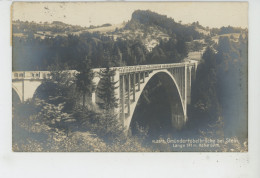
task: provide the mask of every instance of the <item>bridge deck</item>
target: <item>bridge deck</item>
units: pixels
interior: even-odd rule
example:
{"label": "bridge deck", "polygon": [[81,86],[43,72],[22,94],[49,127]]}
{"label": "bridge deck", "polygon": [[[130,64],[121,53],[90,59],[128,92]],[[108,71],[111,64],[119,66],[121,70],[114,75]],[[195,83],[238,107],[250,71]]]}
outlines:
{"label": "bridge deck", "polygon": [[[172,68],[188,66],[192,66],[197,65],[197,61],[191,60],[192,61],[179,63],[161,64],[141,65],[131,66],[115,67],[111,67],[111,70],[114,70],[119,71],[120,74],[136,72],[139,72],[153,70],[158,70]],[[50,76],[50,71],[13,71],[12,74],[12,79],[40,79],[49,78]],[[106,68],[95,68],[92,70],[96,73],[100,72],[100,70],[104,70]],[[69,73],[74,74],[78,72],[75,70],[69,70],[68,69]]]}

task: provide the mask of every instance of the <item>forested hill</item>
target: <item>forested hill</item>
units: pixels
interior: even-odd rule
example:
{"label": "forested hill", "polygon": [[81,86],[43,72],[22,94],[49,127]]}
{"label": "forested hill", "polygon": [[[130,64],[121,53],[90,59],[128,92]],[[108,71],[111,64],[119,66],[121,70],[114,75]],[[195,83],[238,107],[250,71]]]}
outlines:
{"label": "forested hill", "polygon": [[109,66],[114,66],[135,65],[157,63],[169,63],[180,62],[187,56],[188,52],[187,42],[203,37],[204,35],[196,30],[199,26],[198,22],[190,25],[183,25],[174,21],[174,19],[149,11],[143,11],[137,10],[132,14],[132,19],[118,28],[110,24],[106,24],[96,27],[81,28],[77,26],[73,26],[58,22],[38,24],[34,22],[28,22],[14,21],[13,26],[13,70],[48,70],[49,66],[60,64],[67,65],[69,69],[76,69],[85,60],[90,60],[93,68]]}
{"label": "forested hill", "polygon": [[175,22],[173,18],[169,18],[165,15],[161,15],[156,13],[149,10],[144,11],[142,10],[136,10],[132,15],[132,17],[130,21],[126,24],[125,28],[128,29],[137,29],[141,27],[146,29],[150,27],[159,27],[159,29],[166,33],[170,36],[175,36],[179,38],[183,38],[187,41],[190,41],[194,39],[198,39],[202,37],[203,35],[196,30],[196,27],[204,28],[197,23],[194,23],[190,25],[182,25],[180,21],[180,23]]}
{"label": "forested hill", "polygon": [[39,34],[42,32],[52,32],[53,34],[64,33],[71,33],[80,31],[88,29],[86,27],[82,27],[78,25],[71,25],[58,21],[53,21],[52,23],[44,22],[45,23],[40,22],[40,23],[24,21],[16,20],[17,21],[13,21],[12,28],[13,26],[12,30],[15,35],[22,34],[26,35],[31,32],[36,34],[39,33]]}

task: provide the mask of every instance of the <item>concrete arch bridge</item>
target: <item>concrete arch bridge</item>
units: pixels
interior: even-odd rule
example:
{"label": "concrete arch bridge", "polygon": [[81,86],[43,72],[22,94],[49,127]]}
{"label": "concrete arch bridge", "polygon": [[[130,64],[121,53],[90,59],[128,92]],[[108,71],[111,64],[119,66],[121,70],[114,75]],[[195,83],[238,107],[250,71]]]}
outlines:
{"label": "concrete arch bridge", "polygon": [[[115,67],[110,70],[115,70],[116,74],[112,80],[117,81],[118,86],[115,92],[116,96],[118,99],[118,107],[116,110],[118,117],[128,131],[139,99],[144,89],[147,85],[155,76],[158,77],[162,84],[166,90],[171,107],[171,120],[172,126],[178,129],[183,127],[187,120],[187,106],[190,102],[191,87],[192,81],[195,79],[197,66],[197,61],[192,61],[187,62],[166,64],[141,65],[135,66]],[[41,84],[44,79],[50,77],[50,71],[12,71],[12,87],[19,97],[20,101],[23,102],[33,97],[34,93]],[[99,72],[104,69],[97,68],[93,70],[95,75],[93,80],[97,89],[100,79]],[[94,103],[103,98],[98,98],[95,90],[92,94],[92,102]],[[70,70],[69,73],[73,76],[77,71]]]}

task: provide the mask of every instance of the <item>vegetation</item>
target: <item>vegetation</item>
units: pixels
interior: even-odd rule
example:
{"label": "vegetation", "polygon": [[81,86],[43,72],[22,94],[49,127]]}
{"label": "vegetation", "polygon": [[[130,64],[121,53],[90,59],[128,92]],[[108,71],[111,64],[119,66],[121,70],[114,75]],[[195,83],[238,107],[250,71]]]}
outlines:
{"label": "vegetation", "polygon": [[[43,25],[37,25],[34,23],[16,21],[13,25],[14,27],[13,44],[15,47],[13,50],[13,70],[47,70],[49,66],[54,64],[57,59],[60,63],[67,64],[71,70],[77,69],[78,65],[84,62],[86,58],[90,60],[93,68],[106,67],[107,60],[113,66],[136,65],[154,63],[172,63],[181,61],[187,56],[187,52],[186,42],[203,37],[203,35],[196,31],[194,26],[187,26],[176,23],[173,19],[148,11],[134,11],[132,20],[127,23],[124,28],[111,33],[102,34],[98,32],[91,33],[86,31],[82,31],[78,34],[72,33],[61,34],[56,32],[59,26],[66,26],[65,24],[56,22],[52,25],[45,25],[56,29],[47,29],[57,35],[50,36],[45,33],[40,38],[37,33]],[[25,37],[20,36],[15,34],[23,33],[31,33]],[[164,59],[158,60],[158,55],[162,55]],[[104,24],[105,27],[110,24]],[[161,36],[160,39],[156,37]]]}
{"label": "vegetation", "polygon": [[50,72],[50,78],[46,78],[38,88],[34,94],[34,98],[38,98],[47,102],[48,103],[56,105],[63,104],[64,108],[67,112],[71,113],[73,108],[76,104],[77,97],[76,88],[74,84],[74,80],[73,75],[68,71],[62,69],[68,69],[68,67],[69,66],[57,63],[56,64],[49,67],[48,68]]}
{"label": "vegetation", "polygon": [[147,10],[146,11],[138,10],[132,14],[132,18],[130,22],[126,24],[126,28],[130,29],[134,29],[139,28],[140,24],[147,28],[147,27],[155,25],[159,27],[164,31],[171,36],[176,36],[185,40],[186,41],[190,41],[194,39],[198,39],[204,36],[195,30],[195,26],[186,26],[176,22],[172,18],[168,18],[167,16],[157,14],[157,13]]}
{"label": "vegetation", "polygon": [[159,45],[154,48],[152,52],[148,55],[148,59],[147,60],[150,64],[167,63],[172,63],[181,62],[186,56],[187,58],[188,50],[187,46],[185,43],[182,39],[177,40],[175,39],[171,39],[167,42],[161,41]]}
{"label": "vegetation", "polygon": [[78,65],[78,72],[75,77],[76,77],[76,86],[79,92],[82,96],[83,100],[83,109],[85,108],[86,100],[86,95],[89,97],[91,97],[91,95],[94,90],[94,86],[93,81],[94,75],[92,69],[91,71],[90,59],[89,61],[86,57],[86,60],[82,62],[82,63]]}
{"label": "vegetation", "polygon": [[193,127],[197,125],[198,130],[202,133],[207,133],[206,136],[210,135],[219,138],[223,137],[227,138],[236,137],[242,144],[247,141],[247,65],[247,37],[243,38],[241,34],[238,42],[231,41],[228,37],[220,37],[216,53],[211,48],[207,48],[202,58],[203,60],[198,67],[198,70],[196,80],[193,85],[192,96],[192,104],[190,110],[190,117],[193,117],[190,121],[190,126]]}
{"label": "vegetation", "polygon": [[115,108],[119,107],[118,106],[117,101],[118,103],[118,100],[115,95],[115,91],[118,87],[115,86],[118,81],[113,81],[113,79],[115,75],[115,71],[110,69],[108,66],[107,68],[100,73],[101,79],[100,83],[100,87],[98,89],[98,97],[100,98],[100,102],[98,104],[100,108],[106,111],[111,112],[113,113]]}
{"label": "vegetation", "polygon": [[[63,73],[52,71],[51,74],[51,78],[43,83],[43,87],[39,93],[44,94],[42,95],[36,94],[33,99],[24,103],[16,104],[13,110],[13,150],[16,151],[70,151],[151,151],[149,148],[142,144],[142,139],[135,137],[126,137],[125,131],[121,123],[118,121],[117,116],[113,111],[116,106],[116,100],[111,99],[110,104],[104,103],[100,109],[95,109],[95,107],[84,107],[79,101],[77,97],[74,104],[66,107],[67,102],[63,102],[64,98],[52,100],[53,96],[57,94],[57,98],[61,97],[57,91],[61,90],[57,82],[63,77]],[[114,81],[110,85],[106,85],[106,87],[109,92],[104,93],[114,98],[113,92],[111,92],[114,87]],[[113,72],[109,71],[108,73],[104,72],[103,76],[105,80],[113,76]],[[81,90],[75,90],[71,95],[80,97]],[[69,85],[62,85],[62,90],[69,90],[71,86]],[[48,97],[46,97],[45,93],[49,93]],[[59,88],[56,90],[51,90],[57,87]],[[71,78],[67,78],[68,82]],[[56,83],[55,87],[52,86]],[[75,74],[78,76],[81,74]]]}
{"label": "vegetation", "polygon": [[238,28],[230,26],[224,27],[224,26],[219,29],[217,28],[213,28],[211,29],[211,33],[212,37],[214,35],[220,35],[234,33],[242,33],[247,32],[247,29]]}
{"label": "vegetation", "polygon": [[54,21],[51,23],[46,22],[42,23],[40,21],[40,23],[24,21],[16,20],[18,21],[13,21],[13,24],[12,29],[14,34],[18,33],[22,33],[24,38],[38,33],[39,34],[41,34],[41,32],[51,37],[52,36],[56,33],[63,33],[70,32],[70,33],[79,31],[83,30],[87,29],[86,28],[79,26],[75,26],[63,23],[64,22]]}

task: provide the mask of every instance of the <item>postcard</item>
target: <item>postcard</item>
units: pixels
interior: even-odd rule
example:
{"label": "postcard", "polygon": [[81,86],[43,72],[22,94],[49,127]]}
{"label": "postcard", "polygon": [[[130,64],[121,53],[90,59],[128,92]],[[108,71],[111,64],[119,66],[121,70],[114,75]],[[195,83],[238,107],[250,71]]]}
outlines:
{"label": "postcard", "polygon": [[13,152],[248,152],[248,2],[243,2],[13,2],[12,7],[12,144]]}

